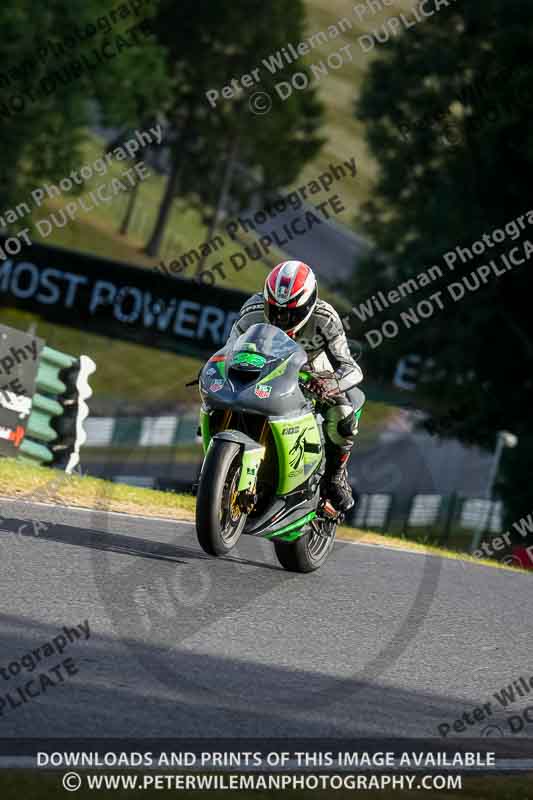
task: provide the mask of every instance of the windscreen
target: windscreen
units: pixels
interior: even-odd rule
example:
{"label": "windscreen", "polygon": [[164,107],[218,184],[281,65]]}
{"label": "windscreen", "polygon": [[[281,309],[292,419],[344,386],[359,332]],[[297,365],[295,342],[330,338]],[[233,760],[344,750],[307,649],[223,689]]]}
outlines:
{"label": "windscreen", "polygon": [[264,323],[260,323],[252,326],[237,338],[233,344],[232,351],[233,356],[243,352],[260,355],[268,358],[286,358],[293,353],[299,350],[299,345],[289,338],[285,332],[278,328]]}

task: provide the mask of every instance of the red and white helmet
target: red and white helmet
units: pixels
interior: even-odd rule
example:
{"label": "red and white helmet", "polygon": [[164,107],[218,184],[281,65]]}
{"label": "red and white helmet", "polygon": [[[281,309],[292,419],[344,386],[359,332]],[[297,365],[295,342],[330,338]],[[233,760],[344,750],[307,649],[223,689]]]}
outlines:
{"label": "red and white helmet", "polygon": [[264,296],[265,316],[269,323],[282,329],[289,335],[293,335],[307,322],[315,307],[317,300],[317,283],[313,272],[309,266],[302,262],[294,260],[283,261],[275,267],[266,278],[264,289]]}

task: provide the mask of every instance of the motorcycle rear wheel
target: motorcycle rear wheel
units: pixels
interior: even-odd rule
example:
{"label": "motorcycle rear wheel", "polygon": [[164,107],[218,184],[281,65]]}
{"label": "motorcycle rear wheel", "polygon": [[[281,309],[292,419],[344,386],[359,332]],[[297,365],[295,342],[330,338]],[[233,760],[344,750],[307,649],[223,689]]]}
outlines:
{"label": "motorcycle rear wheel", "polygon": [[[316,570],[322,566],[330,555],[334,545],[336,524],[319,521],[309,532],[293,542],[274,541],[276,555],[281,565],[286,569],[293,572],[308,573]],[[318,525],[322,531],[324,526],[328,526],[331,535],[326,537],[317,531]]]}
{"label": "motorcycle rear wheel", "polygon": [[196,528],[198,540],[203,550],[210,555],[220,556],[228,553],[236,544],[240,537],[246,521],[246,515],[236,505],[235,501],[241,466],[241,448],[236,443],[214,439],[210,447],[202,471],[197,493],[196,512]]}

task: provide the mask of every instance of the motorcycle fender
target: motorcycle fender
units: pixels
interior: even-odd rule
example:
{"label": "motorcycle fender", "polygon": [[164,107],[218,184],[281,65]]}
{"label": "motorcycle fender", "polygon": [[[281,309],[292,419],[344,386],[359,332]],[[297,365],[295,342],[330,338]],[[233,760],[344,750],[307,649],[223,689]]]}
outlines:
{"label": "motorcycle fender", "polygon": [[237,490],[254,492],[256,486],[258,470],[265,455],[265,448],[242,432],[238,431],[228,430],[215,434],[214,438],[235,443],[241,446],[242,454],[242,462],[240,478]]}
{"label": "motorcycle fender", "polygon": [[209,425],[209,415],[205,409],[201,408],[200,410],[199,427],[202,440],[202,444],[204,455],[206,454],[211,440]]}

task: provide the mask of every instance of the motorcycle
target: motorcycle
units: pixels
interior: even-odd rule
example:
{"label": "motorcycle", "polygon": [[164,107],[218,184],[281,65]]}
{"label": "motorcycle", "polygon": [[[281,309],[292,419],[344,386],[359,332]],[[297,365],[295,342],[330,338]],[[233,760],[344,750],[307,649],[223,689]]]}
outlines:
{"label": "motorcycle", "polygon": [[344,517],[329,502],[322,489],[325,461],[322,419],[314,412],[316,400],[305,387],[314,375],[307,370],[307,353],[281,329],[264,323],[252,326],[234,341],[213,355],[203,367],[198,380],[201,398],[200,423],[204,457],[197,488],[196,526],[199,543],[206,553],[217,556],[228,554],[243,534],[263,537],[273,542],[277,559],[289,571],[310,572],[322,566],[332,550],[337,526]]}

